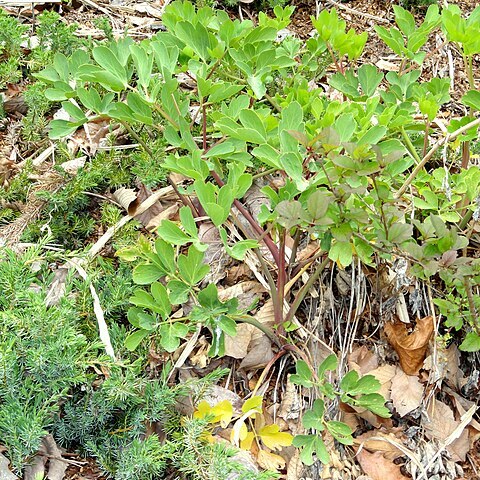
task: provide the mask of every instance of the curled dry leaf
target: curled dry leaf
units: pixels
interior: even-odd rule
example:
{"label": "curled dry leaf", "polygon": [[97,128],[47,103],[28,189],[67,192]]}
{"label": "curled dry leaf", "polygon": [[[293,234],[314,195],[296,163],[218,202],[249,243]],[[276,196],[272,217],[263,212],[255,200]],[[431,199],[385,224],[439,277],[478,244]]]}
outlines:
{"label": "curled dry leaf", "polygon": [[[33,460],[25,469],[23,480],[35,480],[39,478],[47,478],[51,480],[62,480],[64,477],[68,464],[68,463],[63,460],[61,451],[58,447],[52,435],[48,434],[42,439],[38,453]],[[47,466],[47,460],[48,462],[47,474],[45,475],[45,469]]]}
{"label": "curled dry leaf", "polygon": [[408,333],[406,325],[402,323],[387,323],[385,326],[385,333],[390,343],[398,354],[400,360],[400,364],[404,372],[408,375],[417,375],[420,369],[426,356],[429,341],[433,333],[434,329],[433,318],[429,316],[417,321],[416,329],[411,333]]}
{"label": "curled dry leaf", "polygon": [[137,200],[137,194],[136,190],[129,188],[122,187],[118,189],[113,193],[114,200],[119,204],[128,212],[130,205]]}
{"label": "curled dry leaf", "polygon": [[407,375],[398,367],[396,373],[391,382],[391,397],[394,407],[401,417],[403,417],[420,406],[423,397],[424,389],[419,381],[417,376]]}

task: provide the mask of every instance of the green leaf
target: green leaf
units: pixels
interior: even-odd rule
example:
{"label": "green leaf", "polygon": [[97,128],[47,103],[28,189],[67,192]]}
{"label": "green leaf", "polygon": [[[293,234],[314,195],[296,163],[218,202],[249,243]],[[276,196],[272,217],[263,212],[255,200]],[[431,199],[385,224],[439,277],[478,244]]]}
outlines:
{"label": "green leaf", "polygon": [[371,97],[373,95],[383,79],[383,74],[379,72],[375,66],[370,64],[363,64],[358,70],[358,79],[362,88],[363,92],[367,97]]}
{"label": "green leaf", "polygon": [[312,217],[313,221],[317,220],[325,216],[326,213],[330,204],[334,199],[334,195],[327,191],[317,190],[311,194],[308,198],[307,203],[307,209],[309,213]]}
{"label": "green leaf", "polygon": [[312,373],[308,365],[302,360],[298,360],[296,364],[296,374],[291,375],[290,379],[293,383],[309,388],[313,386],[312,377]]}
{"label": "green leaf", "polygon": [[159,262],[163,265],[165,269],[165,273],[170,275],[174,274],[176,270],[175,257],[175,253],[172,245],[168,243],[161,239],[157,239],[155,242],[155,249]]}
{"label": "green leaf", "polygon": [[480,111],[480,91],[476,90],[469,90],[461,99],[462,103],[466,106],[471,108],[477,111]]}
{"label": "green leaf", "polygon": [[173,323],[162,324],[159,329],[160,340],[160,344],[167,352],[171,353],[175,351],[180,345],[181,339],[185,338],[188,333],[189,329],[187,325],[177,322]]}
{"label": "green leaf", "polygon": [[136,45],[130,45],[130,50],[136,69],[138,77],[138,84],[146,90],[147,90],[151,80],[152,76],[153,60],[154,62],[154,55],[147,53],[146,49],[141,45],[134,44]]}
{"label": "green leaf", "polygon": [[381,395],[376,393],[364,395],[359,398],[355,400],[355,404],[362,407],[366,408],[377,415],[386,418],[390,417],[391,415],[388,409],[384,406],[385,400]]}
{"label": "green leaf", "polygon": [[187,234],[193,238],[196,238],[198,235],[198,231],[194,217],[190,208],[185,206],[180,209],[179,214],[181,223],[183,227]]}
{"label": "green leaf", "polygon": [[323,441],[319,435],[296,435],[293,440],[292,445],[298,448],[301,448],[300,458],[304,464],[308,466],[313,465],[314,461],[313,457],[314,453],[322,463],[326,465],[330,462],[330,457]]}
{"label": "green leaf", "polygon": [[150,284],[156,281],[166,273],[156,265],[148,264],[139,264],[134,268],[132,276],[135,283],[141,285],[145,285]]}
{"label": "green leaf", "polygon": [[316,399],[311,410],[306,411],[302,419],[302,423],[305,429],[309,429],[311,428],[320,431],[324,430],[324,418],[325,406],[323,400],[320,399]]}
{"label": "green leaf", "polygon": [[125,340],[125,344],[126,348],[130,351],[134,351],[138,346],[141,342],[142,340],[148,336],[150,332],[147,330],[139,330],[127,336]]}
{"label": "green leaf", "polygon": [[204,254],[200,252],[194,247],[190,247],[187,255],[181,254],[177,260],[179,270],[183,280],[190,285],[193,286],[199,282],[208,274],[210,267],[203,262]]}
{"label": "green leaf", "polygon": [[351,370],[343,377],[340,383],[340,388],[347,393],[348,393],[356,387],[359,378],[358,374],[355,370]]}
{"label": "green leaf", "polygon": [[338,365],[338,360],[336,355],[334,354],[330,354],[332,355],[327,356],[323,362],[322,362],[318,368],[318,377],[319,379],[323,379],[325,372],[330,371],[335,371]]}
{"label": "green leaf", "polygon": [[191,290],[190,286],[178,280],[171,280],[167,285],[169,292],[169,299],[171,303],[176,305],[180,305],[187,302],[189,294]]}
{"label": "green leaf", "polygon": [[260,137],[255,140],[259,144],[266,142],[267,135],[264,123],[259,116],[254,110],[250,109],[245,109],[240,112],[239,118],[243,126],[246,128],[254,130]]}
{"label": "green leaf", "polygon": [[353,249],[351,243],[342,241],[338,241],[332,245],[328,253],[328,257],[333,261],[337,262],[341,267],[345,267],[349,266],[352,262],[353,258]]}
{"label": "green leaf", "polygon": [[348,391],[349,394],[353,396],[361,394],[369,394],[377,392],[380,388],[380,382],[372,375],[366,375],[359,379],[355,386]]}
{"label": "green leaf", "polygon": [[154,282],[151,286],[151,292],[155,301],[157,310],[156,310],[162,317],[165,321],[168,318],[171,312],[171,303],[170,303],[167,291],[164,285],[158,282]]}
{"label": "green leaf", "polygon": [[480,350],[480,336],[475,332],[468,332],[464,340],[461,344],[459,348],[461,351],[470,352],[476,352]]}
{"label": "green leaf", "polygon": [[152,110],[148,103],[138,93],[134,92],[129,92],[127,95],[127,104],[131,109],[133,113],[136,120],[147,125],[153,125]]}
{"label": "green leaf", "polygon": [[160,224],[157,230],[158,235],[165,241],[174,245],[184,245],[188,243],[192,242],[193,239],[185,233],[173,222],[169,220],[163,220]]}
{"label": "green leaf", "polygon": [[76,123],[64,120],[52,120],[49,125],[50,130],[49,131],[49,137],[52,139],[59,139],[67,136],[73,133],[77,130],[80,125]]}
{"label": "green leaf", "polygon": [[117,78],[119,82],[123,84],[124,89],[126,89],[128,84],[128,79],[126,70],[121,64],[111,49],[105,46],[101,46],[93,48],[92,53],[93,57],[104,70],[112,75]]}
{"label": "green leaf", "polygon": [[326,424],[328,430],[336,440],[345,445],[353,445],[352,431],[350,427],[343,422],[333,421],[328,421]]}

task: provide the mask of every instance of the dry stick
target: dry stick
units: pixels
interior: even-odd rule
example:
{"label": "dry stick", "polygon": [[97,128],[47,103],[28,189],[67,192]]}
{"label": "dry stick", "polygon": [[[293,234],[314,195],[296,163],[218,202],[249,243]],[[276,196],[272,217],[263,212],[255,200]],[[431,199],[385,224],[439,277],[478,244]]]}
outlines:
{"label": "dry stick", "polygon": [[432,157],[437,150],[443,145],[448,142],[455,139],[457,137],[472,128],[480,125],[480,118],[479,118],[469,123],[458,129],[451,134],[446,136],[437,142],[423,158],[419,164],[415,167],[410,175],[406,180],[400,189],[395,193],[394,198],[397,199],[401,197],[405,192],[420,171]]}
{"label": "dry stick", "polygon": [[390,21],[384,18],[374,15],[358,11],[352,8],[348,7],[333,0],[327,0],[328,3],[340,9],[352,14],[373,20],[374,20],[379,23],[391,24],[390,23]]}

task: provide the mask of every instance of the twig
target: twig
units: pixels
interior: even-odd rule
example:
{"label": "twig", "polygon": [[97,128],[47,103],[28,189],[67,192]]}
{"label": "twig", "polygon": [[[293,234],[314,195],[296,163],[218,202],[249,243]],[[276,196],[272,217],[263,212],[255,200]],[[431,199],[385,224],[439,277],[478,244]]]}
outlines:
{"label": "twig", "polygon": [[390,21],[384,18],[374,15],[362,12],[360,12],[350,7],[348,7],[333,0],[327,0],[327,3],[333,5],[339,9],[343,10],[354,15],[359,16],[373,20],[379,23],[390,24]]}
{"label": "twig", "polygon": [[448,142],[455,139],[457,137],[472,128],[480,125],[480,117],[459,128],[451,134],[447,135],[436,143],[423,158],[419,164],[415,167],[409,177],[405,181],[401,188],[395,193],[394,198],[397,199],[401,197],[405,192],[416,176],[420,171],[433,156],[438,149],[443,145]]}

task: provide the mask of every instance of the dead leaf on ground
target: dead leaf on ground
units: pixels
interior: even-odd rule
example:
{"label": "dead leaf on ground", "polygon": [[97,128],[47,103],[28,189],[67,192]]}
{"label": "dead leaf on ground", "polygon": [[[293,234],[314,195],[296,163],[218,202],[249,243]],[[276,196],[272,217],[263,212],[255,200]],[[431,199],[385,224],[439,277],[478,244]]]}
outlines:
{"label": "dead leaf on ground", "polygon": [[251,342],[253,330],[256,328],[249,324],[242,323],[242,324],[237,325],[237,332],[236,336],[232,337],[228,335],[225,335],[225,355],[233,358],[240,359],[245,358],[248,352],[248,348]]}
{"label": "dead leaf on ground", "polygon": [[383,456],[382,452],[378,451],[373,453],[368,452],[365,448],[357,454],[357,459],[365,474],[366,474],[373,480],[408,480],[410,479],[401,473],[400,466],[393,463],[393,461],[388,459]]}
{"label": "dead leaf on ground", "polygon": [[398,367],[396,373],[392,379],[391,386],[391,399],[396,410],[401,417],[403,417],[420,406],[424,393],[424,389],[417,376],[407,375]]}
{"label": "dead leaf on ground", "polygon": [[266,289],[257,281],[245,281],[224,289],[219,289],[218,294],[220,300],[225,301],[233,298],[237,298],[239,302],[239,309],[246,309],[252,305],[258,298],[260,294],[266,292]]}
{"label": "dead leaf on ground", "polygon": [[[453,410],[444,403],[435,399],[429,405],[427,409],[429,420],[424,420],[423,424],[426,434],[429,439],[435,439],[442,444],[460,425],[460,420],[455,420]],[[447,451],[451,454],[454,461],[465,461],[466,455],[470,449],[470,445],[468,436],[468,432],[465,428],[461,433],[459,437],[446,447]]]}
{"label": "dead leaf on ground", "polygon": [[[274,356],[270,339],[262,332],[256,328],[252,332],[252,337],[247,354],[241,363],[239,368],[247,370],[261,367],[266,365]],[[274,321],[273,301],[270,298],[259,310],[255,315],[254,318],[261,323],[271,326]]]}
{"label": "dead leaf on ground", "polygon": [[463,384],[465,378],[461,369],[460,368],[460,353],[456,344],[452,344],[448,349],[439,344],[437,347],[437,354],[434,361],[433,355],[429,355],[424,362],[423,368],[433,373],[433,380],[432,377],[432,373],[430,378],[435,382],[442,379],[454,389],[459,389]]}
{"label": "dead leaf on ground", "polygon": [[202,282],[206,283],[212,283],[216,284],[226,276],[228,266],[231,261],[231,257],[227,254],[224,246],[221,240],[219,232],[212,222],[202,222],[199,226],[198,239],[209,246],[204,253],[204,263],[210,265],[210,271]]}
{"label": "dead leaf on ground", "polygon": [[305,468],[300,458],[300,454],[297,448],[293,456],[290,460],[287,467],[287,471],[286,480],[300,480],[303,476]]}
{"label": "dead leaf on ground", "polygon": [[388,432],[376,429],[367,432],[359,436],[354,439],[354,444],[362,447],[372,453],[379,452],[386,458],[392,461],[399,457],[403,456],[405,454],[394,444],[403,444],[403,432],[399,429],[392,429],[392,431]]}
{"label": "dead leaf on ground", "polygon": [[0,479],[3,480],[18,480],[18,477],[11,472],[9,468],[9,464],[10,464],[9,460],[2,454],[0,452]]}
{"label": "dead leaf on ground", "polygon": [[[240,450],[234,456],[230,458],[230,462],[231,461],[241,464],[248,471],[255,473],[259,471],[252,454],[248,451]],[[244,473],[233,472],[229,474],[226,478],[226,480],[241,480]]]}
{"label": "dead leaf on ground", "polygon": [[270,471],[277,471],[285,467],[286,462],[280,455],[269,452],[264,450],[259,450],[257,457],[257,461],[260,467]]}
{"label": "dead leaf on ground", "polygon": [[371,371],[378,368],[378,358],[376,354],[371,352],[366,346],[362,345],[354,350],[348,357],[348,364],[350,368],[355,370],[363,376]]}
{"label": "dead leaf on ground", "polygon": [[392,365],[382,365],[376,369],[368,372],[369,375],[373,375],[380,383],[380,388],[378,393],[384,397],[386,401],[390,401],[391,382],[396,373],[397,367]]}
{"label": "dead leaf on ground", "polygon": [[[48,434],[43,438],[38,452],[31,463],[25,467],[24,476],[24,480],[35,480],[39,478],[47,478],[50,480],[62,480],[68,467],[68,463],[62,459],[62,452],[58,447],[52,435]],[[47,471],[45,471],[47,464],[48,461],[48,466]]]}
{"label": "dead leaf on ground", "polygon": [[278,416],[286,421],[298,419],[302,410],[302,405],[303,401],[298,389],[290,380],[290,375],[287,376],[286,388],[281,401],[280,408],[278,412]]}
{"label": "dead leaf on ground", "polygon": [[412,333],[408,333],[406,325],[400,322],[394,323],[387,323],[385,326],[385,333],[390,343],[398,354],[403,371],[408,375],[417,375],[425,359],[429,341],[433,333],[434,329],[433,318],[429,316],[422,319],[418,320],[415,329]]}
{"label": "dead leaf on ground", "polygon": [[208,391],[207,394],[202,397],[202,400],[206,401],[209,405],[213,407],[217,404],[225,400],[229,401],[232,405],[234,409],[235,414],[239,414],[241,412],[241,408],[243,404],[243,401],[239,395],[228,389],[217,385],[213,385]]}

